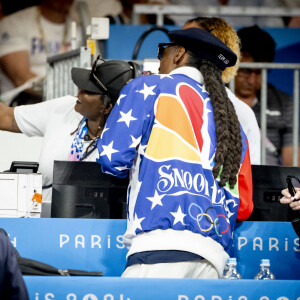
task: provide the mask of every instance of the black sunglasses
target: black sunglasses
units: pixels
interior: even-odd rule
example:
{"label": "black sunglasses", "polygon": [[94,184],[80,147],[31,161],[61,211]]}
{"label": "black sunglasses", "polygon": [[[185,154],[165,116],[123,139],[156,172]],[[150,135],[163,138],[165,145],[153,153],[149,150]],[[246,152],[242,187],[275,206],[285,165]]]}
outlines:
{"label": "black sunglasses", "polygon": [[93,64],[90,75],[90,80],[91,78],[93,82],[94,80],[94,84],[95,83],[105,91],[108,92],[108,90],[105,86],[99,79],[96,75],[95,73],[97,66],[98,61],[101,60],[104,62],[106,61],[103,59],[102,59],[101,55],[98,55],[94,63]]}
{"label": "black sunglasses", "polygon": [[171,42],[172,43],[159,43],[158,46],[158,51],[157,56],[159,60],[161,60],[164,54],[164,52],[166,48],[166,47],[170,46],[174,46],[178,44],[176,44]]}

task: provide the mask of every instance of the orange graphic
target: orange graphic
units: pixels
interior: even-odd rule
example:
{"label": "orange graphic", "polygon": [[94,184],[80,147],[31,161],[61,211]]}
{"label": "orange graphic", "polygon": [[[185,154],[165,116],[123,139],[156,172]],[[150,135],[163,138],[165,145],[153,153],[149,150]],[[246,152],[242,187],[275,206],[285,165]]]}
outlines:
{"label": "orange graphic", "polygon": [[42,194],[36,193],[35,193],[32,199],[32,201],[37,202],[41,204],[42,202]]}
{"label": "orange graphic", "polygon": [[153,127],[146,151],[146,154],[154,159],[160,160],[174,158],[191,161],[200,162],[200,153],[194,133],[193,127],[187,113],[184,109],[183,104],[175,97],[171,95],[167,96],[167,95],[159,97],[157,106],[156,121],[163,126],[156,125]]}

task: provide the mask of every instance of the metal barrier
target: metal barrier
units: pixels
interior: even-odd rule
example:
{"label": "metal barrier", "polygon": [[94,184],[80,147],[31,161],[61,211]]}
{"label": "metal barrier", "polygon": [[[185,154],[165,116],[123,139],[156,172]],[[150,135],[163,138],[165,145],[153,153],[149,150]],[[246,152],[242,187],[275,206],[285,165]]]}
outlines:
{"label": "metal barrier", "polygon": [[64,53],[47,58],[47,74],[46,79],[44,85],[44,100],[47,100],[63,96],[68,94],[73,95],[77,95],[78,89],[74,84],[71,77],[71,71],[72,67],[78,67],[87,69],[91,67],[91,53],[90,48],[86,47],[82,47],[77,49]]}
{"label": "metal barrier", "polygon": [[248,16],[273,17],[296,16],[300,16],[300,8],[295,7],[291,8],[283,7],[276,7],[238,6],[215,6],[193,5],[163,5],[141,4],[135,4],[133,7],[133,13],[132,24],[136,25],[140,24],[140,14],[156,14],[156,25],[160,26],[164,25],[164,15],[181,15],[214,16]]}
{"label": "metal barrier", "polygon": [[[290,69],[294,70],[293,79],[293,107],[294,111],[293,116],[293,166],[298,166],[298,156],[299,134],[299,74],[300,64],[292,63],[248,63],[244,62],[240,64],[240,68],[253,68],[262,70],[262,75],[261,98],[261,117],[260,121],[261,135],[261,163],[264,164],[266,163],[266,138],[267,124],[266,120],[267,98],[267,69]],[[234,84],[234,78],[230,83],[229,87],[233,92],[235,91]]]}

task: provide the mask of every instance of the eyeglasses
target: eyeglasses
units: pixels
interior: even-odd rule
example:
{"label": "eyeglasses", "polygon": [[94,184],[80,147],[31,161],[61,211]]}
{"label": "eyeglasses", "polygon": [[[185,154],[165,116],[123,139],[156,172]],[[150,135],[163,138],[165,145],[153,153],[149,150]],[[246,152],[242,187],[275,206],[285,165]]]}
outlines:
{"label": "eyeglasses", "polygon": [[91,71],[90,76],[91,79],[95,79],[93,81],[100,87],[105,91],[107,92],[108,90],[105,86],[99,79],[95,74],[95,73],[97,66],[98,61],[101,60],[104,62],[106,61],[103,59],[102,59],[101,55],[98,55],[97,58],[93,64]]}
{"label": "eyeglasses", "polygon": [[158,46],[158,51],[157,56],[159,60],[161,60],[164,54],[164,50],[165,52],[166,47],[170,46],[174,46],[178,44],[172,43],[159,43]]}
{"label": "eyeglasses", "polygon": [[240,68],[238,71],[239,75],[243,76],[247,77],[245,76],[250,76],[253,72],[256,75],[261,75],[261,69],[244,68]]}

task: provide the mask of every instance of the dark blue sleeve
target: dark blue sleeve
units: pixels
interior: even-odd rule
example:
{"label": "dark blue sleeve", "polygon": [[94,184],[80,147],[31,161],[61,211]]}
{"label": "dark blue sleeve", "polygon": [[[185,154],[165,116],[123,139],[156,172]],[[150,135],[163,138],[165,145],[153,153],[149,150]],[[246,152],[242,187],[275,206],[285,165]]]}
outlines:
{"label": "dark blue sleeve", "polygon": [[16,253],[13,247],[9,238],[6,234],[4,230],[0,229],[0,291],[1,299],[20,300],[25,300],[29,299],[27,289],[23,279],[22,274],[19,268],[17,261]]}

